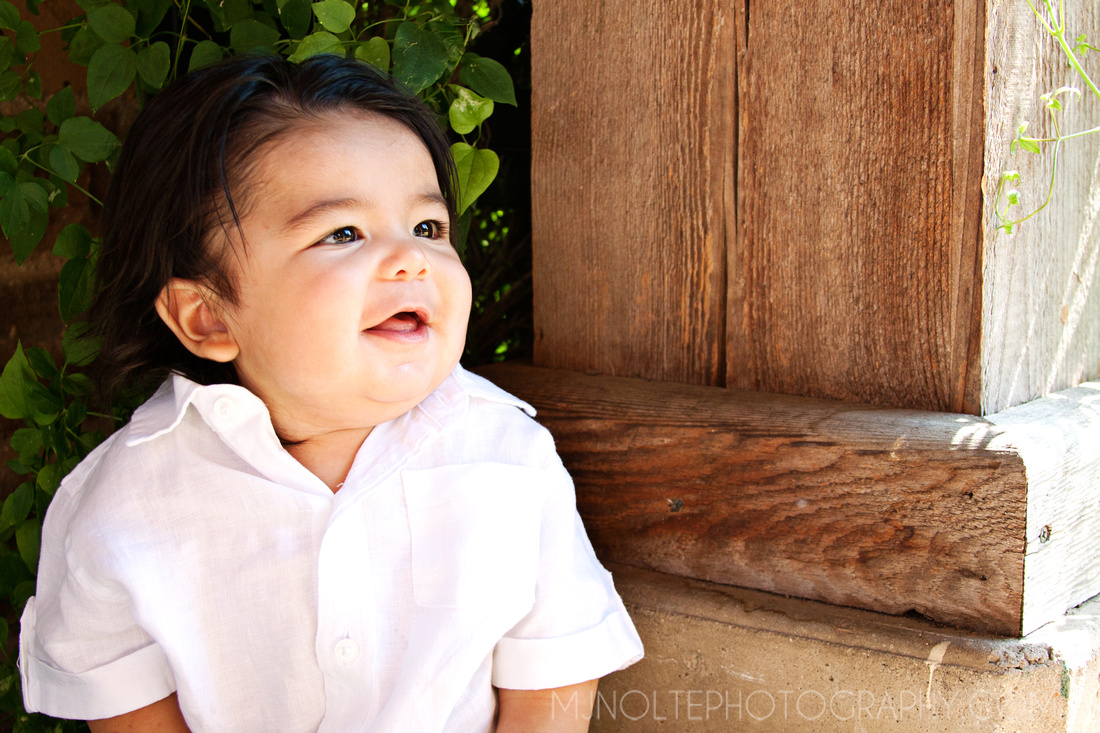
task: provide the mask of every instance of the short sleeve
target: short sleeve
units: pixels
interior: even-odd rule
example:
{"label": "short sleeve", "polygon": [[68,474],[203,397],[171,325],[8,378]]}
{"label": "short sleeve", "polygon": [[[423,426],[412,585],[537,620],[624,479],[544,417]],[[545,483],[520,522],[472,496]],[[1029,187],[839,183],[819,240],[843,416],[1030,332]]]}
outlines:
{"label": "short sleeve", "polygon": [[60,718],[86,720],[117,716],[163,699],[177,689],[166,655],[133,618],[128,592],[120,585],[95,577],[97,542],[83,537],[74,519],[79,502],[67,485],[58,490],[44,523],[36,596],[28,601],[21,619],[19,662],[25,708],[30,712],[41,712]]}
{"label": "short sleeve", "polygon": [[493,685],[504,689],[550,689],[598,678],[634,663],[644,656],[641,641],[615,589],[610,575],[596,559],[576,507],[572,481],[555,456],[556,467],[546,469],[556,474],[544,508],[541,531],[536,597],[533,609],[497,643],[493,657]]}

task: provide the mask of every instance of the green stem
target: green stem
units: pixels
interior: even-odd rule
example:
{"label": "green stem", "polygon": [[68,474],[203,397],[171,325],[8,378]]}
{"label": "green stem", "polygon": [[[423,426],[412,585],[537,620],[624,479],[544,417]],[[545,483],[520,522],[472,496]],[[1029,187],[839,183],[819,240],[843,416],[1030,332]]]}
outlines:
{"label": "green stem", "polygon": [[59,31],[63,31],[72,28],[80,28],[84,23],[73,23],[75,24],[70,24],[59,27],[41,31],[38,34],[39,36]]}
{"label": "green stem", "polygon": [[1049,33],[1053,34],[1054,31],[1040,12],[1036,9],[1031,0],[1025,0],[1033,13]]}
{"label": "green stem", "polygon": [[1100,133],[1100,126],[1091,129],[1069,134],[1054,138],[1045,138],[1041,139],[1033,138],[1019,138],[1022,140],[1028,140],[1039,143],[1057,142],[1059,140],[1067,140],[1095,133]]}
{"label": "green stem", "polygon": [[1071,66],[1079,73],[1095,96],[1100,100],[1100,90],[1085,71],[1065,39],[1064,34],[1064,28],[1060,28],[1058,32],[1054,36],[1066,54]]}
{"label": "green stem", "polygon": [[[186,36],[185,28],[187,23],[190,18],[189,12],[190,8],[190,0],[186,0],[181,8],[182,12],[181,32],[178,39],[175,56],[173,60],[172,73],[172,77],[176,78],[178,74],[178,66]],[[178,0],[175,4],[180,7]]]}
{"label": "green stem", "polygon": [[[79,191],[89,198],[92,201],[101,207],[103,206],[103,202],[88,191],[75,183],[66,181],[66,183]],[[50,174],[56,175],[56,173],[50,169],[27,157],[28,150],[26,154],[25,152],[21,157],[36,167]]]}

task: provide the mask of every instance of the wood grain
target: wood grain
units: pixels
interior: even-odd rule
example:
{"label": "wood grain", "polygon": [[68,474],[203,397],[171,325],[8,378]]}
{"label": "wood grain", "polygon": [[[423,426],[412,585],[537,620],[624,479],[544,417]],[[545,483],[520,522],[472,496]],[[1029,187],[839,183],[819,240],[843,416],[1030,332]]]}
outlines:
{"label": "wood grain", "polygon": [[724,378],[725,252],[733,236],[735,151],[735,30],[729,0],[601,0],[601,2],[536,3],[532,23],[532,174],[535,361],[541,365],[703,384],[720,384]]}
{"label": "wood grain", "polygon": [[536,406],[577,486],[578,506],[600,558],[669,573],[897,614],[913,611],[944,623],[1007,635],[1021,633],[1027,492],[1024,463],[1011,448],[992,448],[990,443],[1004,432],[981,418],[882,408],[759,393],[576,374],[569,372],[503,365],[478,371]]}
{"label": "wood grain", "polygon": [[982,2],[886,0],[867,12],[855,12],[850,4],[827,2],[805,4],[751,3],[745,63],[741,69],[738,251],[729,258],[731,282],[742,282],[742,297],[728,300],[728,385],[740,388],[845,399],[926,409],[978,412],[977,346],[980,294],[973,281],[978,262],[977,187],[981,145],[981,116],[972,107],[981,94]]}
{"label": "wood grain", "polygon": [[[1064,133],[1100,127],[1100,101],[1090,94],[1023,1],[992,3],[989,23],[987,131],[985,191],[982,370],[982,411],[990,414],[1100,375],[1100,160],[1100,134],[1066,142],[1061,153],[1051,206],[1007,235],[998,229],[993,210],[997,184],[1004,170],[1020,171],[1024,214],[1034,210],[1047,195],[1053,158],[1049,145],[1044,155],[1009,154],[1009,144],[1024,121],[1030,121],[1029,135],[1052,131],[1039,96],[1068,83],[1082,88],[1083,98],[1064,97],[1066,108],[1061,124]],[[1085,33],[1090,40],[1100,37],[1100,16],[1093,2],[1070,2],[1066,4],[1068,40]],[[1100,79],[1100,56],[1091,53],[1082,60],[1094,79]]]}

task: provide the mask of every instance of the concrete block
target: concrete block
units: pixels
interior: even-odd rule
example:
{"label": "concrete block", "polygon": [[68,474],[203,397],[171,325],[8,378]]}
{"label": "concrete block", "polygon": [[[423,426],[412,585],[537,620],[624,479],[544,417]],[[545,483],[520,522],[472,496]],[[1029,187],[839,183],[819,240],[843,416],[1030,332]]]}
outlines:
{"label": "concrete block", "polygon": [[[1100,659],[1100,599],[1090,601],[1023,639],[1005,639],[938,625],[918,617],[898,617],[666,575],[625,566],[608,565],[646,646],[646,659],[631,667],[602,679],[591,720],[592,733],[667,731],[890,731],[951,733],[955,731],[1078,732],[1100,730]],[[574,715],[579,707],[561,699],[555,714]]]}

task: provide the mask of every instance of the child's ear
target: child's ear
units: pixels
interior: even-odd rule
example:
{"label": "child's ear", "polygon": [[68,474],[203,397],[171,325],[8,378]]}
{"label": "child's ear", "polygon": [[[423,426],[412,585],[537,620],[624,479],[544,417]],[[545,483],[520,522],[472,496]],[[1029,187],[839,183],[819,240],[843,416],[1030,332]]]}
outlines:
{"label": "child's ear", "polygon": [[199,357],[219,362],[232,362],[239,353],[239,346],[226,325],[210,305],[212,299],[208,288],[194,281],[177,278],[173,278],[165,285],[155,303],[157,313],[187,349]]}

